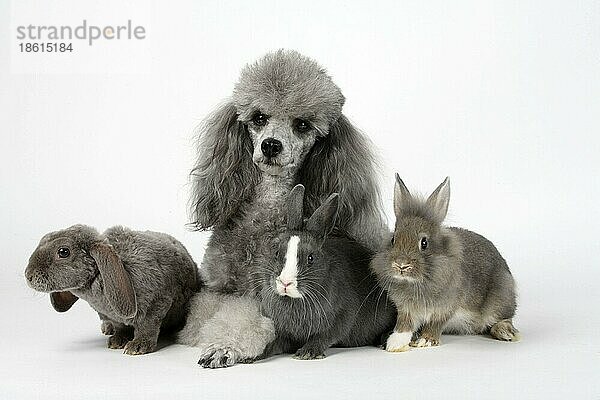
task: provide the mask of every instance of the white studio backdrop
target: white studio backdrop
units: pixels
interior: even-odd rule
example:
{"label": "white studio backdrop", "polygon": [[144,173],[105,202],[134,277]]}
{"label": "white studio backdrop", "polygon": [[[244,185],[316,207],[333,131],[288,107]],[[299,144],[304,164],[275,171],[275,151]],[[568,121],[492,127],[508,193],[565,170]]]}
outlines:
{"label": "white studio backdrop", "polygon": [[[341,352],[313,367],[282,360],[215,373],[196,369],[193,350],[175,346],[133,362],[105,349],[92,311],[79,301],[71,314],[53,314],[46,298],[27,289],[22,274],[29,256],[44,233],[82,222],[102,229],[116,224],[167,232],[181,240],[200,264],[208,235],[187,230],[187,178],[194,159],[194,127],[231,92],[241,66],[278,47],[297,50],[324,65],[347,97],[344,113],[370,137],[381,158],[381,187],[391,226],[393,174],[398,171],[411,190],[430,192],[446,175],[451,177],[452,193],[448,223],[473,229],[492,240],[507,260],[518,282],[521,304],[516,322],[525,340],[510,349],[470,338],[449,338],[441,348],[408,355],[415,364],[444,360],[432,373],[438,378],[429,386],[421,375],[400,385],[408,398],[441,392],[463,398],[507,394],[523,397],[598,396],[599,347],[595,339],[600,323],[596,306],[600,298],[598,181],[600,144],[600,4],[592,1],[357,2],[199,1],[176,2],[4,1],[0,3],[0,133],[0,219],[3,262],[0,278],[4,324],[0,338],[5,361],[0,369],[0,386],[13,398],[46,392],[48,398],[70,395],[101,378],[66,383],[53,378],[52,360],[74,358],[94,347],[85,367],[96,368],[94,360],[147,370],[140,392],[123,380],[91,393],[110,396],[161,393],[153,385],[169,388],[168,373],[155,380],[152,373],[164,366],[181,380],[196,376],[203,384],[190,380],[178,387],[184,392],[233,396],[242,388],[222,386],[225,378],[248,382],[248,395],[265,396],[277,394],[257,382],[275,382],[270,368],[298,368],[300,379],[317,379],[307,387],[320,388],[316,382],[345,370],[357,389],[331,393],[357,396],[375,385],[382,394],[393,395],[399,378],[393,368],[408,368],[404,361],[371,351]],[[144,40],[82,43],[70,54],[20,54],[15,30],[18,25],[78,25],[85,19],[94,25],[122,24],[130,20],[146,29]],[[36,373],[35,360],[48,368]],[[69,335],[79,338],[71,349]],[[382,362],[390,379],[382,378]],[[483,361],[492,351],[496,360]]]}

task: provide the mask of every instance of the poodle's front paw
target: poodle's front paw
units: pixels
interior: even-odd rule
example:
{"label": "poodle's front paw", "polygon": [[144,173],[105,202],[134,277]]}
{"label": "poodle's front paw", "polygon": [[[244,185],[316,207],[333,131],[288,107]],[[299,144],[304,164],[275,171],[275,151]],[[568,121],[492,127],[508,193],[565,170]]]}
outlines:
{"label": "poodle's front paw", "polygon": [[136,338],[138,339],[134,339],[130,341],[125,345],[124,350],[124,354],[133,355],[141,355],[149,353],[154,352],[156,348],[156,342],[151,340]]}
{"label": "poodle's front paw", "polygon": [[108,338],[108,348],[113,349],[123,349],[129,341],[129,338],[125,335],[118,333],[114,334]]}
{"label": "poodle's front paw", "polygon": [[110,321],[103,320],[101,323],[101,330],[102,334],[109,336],[114,334],[115,333],[115,329],[113,325]]}
{"label": "poodle's front paw", "polygon": [[403,352],[409,350],[410,346],[409,346],[412,336],[412,332],[396,332],[394,331],[389,337],[386,343],[386,348],[385,346],[386,351],[391,352]]}
{"label": "poodle's front paw", "polygon": [[198,362],[203,368],[210,368],[212,369],[229,367],[232,366],[242,359],[237,350],[229,347],[219,348],[215,346],[208,346],[202,353]]}

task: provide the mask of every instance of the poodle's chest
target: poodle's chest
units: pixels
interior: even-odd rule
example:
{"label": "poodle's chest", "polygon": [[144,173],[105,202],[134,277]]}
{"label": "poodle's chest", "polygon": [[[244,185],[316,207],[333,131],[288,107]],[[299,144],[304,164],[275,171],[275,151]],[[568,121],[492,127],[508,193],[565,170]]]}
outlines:
{"label": "poodle's chest", "polygon": [[209,287],[223,292],[243,294],[255,294],[258,288],[258,272],[263,271],[274,256],[277,248],[277,237],[284,232],[287,218],[287,211],[286,202],[292,183],[290,178],[265,177],[255,188],[255,197],[246,203],[242,204],[236,216],[231,219],[227,225],[215,230],[208,245],[201,268],[201,273],[204,280]]}
{"label": "poodle's chest", "polygon": [[281,193],[279,197],[270,196],[266,198],[256,200],[243,206],[241,212],[226,227],[216,230],[210,240],[201,269],[203,277],[208,286],[221,291],[235,293],[254,293],[257,286],[257,273],[265,268],[267,263],[271,262],[274,257],[278,245],[277,240],[279,235],[285,231],[286,218],[285,197]]}

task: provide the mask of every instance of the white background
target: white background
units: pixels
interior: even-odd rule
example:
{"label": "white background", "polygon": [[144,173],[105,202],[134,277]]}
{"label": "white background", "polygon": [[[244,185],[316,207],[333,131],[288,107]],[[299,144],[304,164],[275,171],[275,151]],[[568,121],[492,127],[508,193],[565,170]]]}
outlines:
{"label": "white background", "polygon": [[[13,1],[0,4],[0,134],[0,217],[2,252],[0,283],[2,322],[0,338],[0,397],[5,398],[213,398],[387,398],[598,398],[600,303],[598,182],[600,141],[600,6],[598,2],[513,1],[433,2],[285,2],[223,1],[154,2]],[[174,345],[147,356],[129,357],[106,348],[94,312],[80,301],[66,315],[53,312],[46,296],[27,289],[21,273],[42,234],[80,222],[103,229],[114,224],[168,232],[182,240],[199,263],[208,234],[186,231],[187,175],[193,163],[193,127],[230,92],[240,68],[268,51],[283,47],[298,50],[325,65],[347,98],[344,113],[370,136],[382,159],[382,187],[389,216],[394,170],[399,172],[410,188],[429,192],[448,174],[452,179],[449,223],[474,229],[492,239],[508,261],[519,286],[520,304],[516,323],[524,338],[519,344],[501,343],[482,337],[444,336],[442,347],[392,355],[376,349],[333,350],[325,361],[303,362],[282,357],[259,364],[214,371],[199,368],[195,349]],[[16,37],[16,25],[79,25],[84,18],[97,25],[118,25],[130,20],[147,28],[145,41],[96,42],[91,48],[78,41],[72,54],[20,54]]]}

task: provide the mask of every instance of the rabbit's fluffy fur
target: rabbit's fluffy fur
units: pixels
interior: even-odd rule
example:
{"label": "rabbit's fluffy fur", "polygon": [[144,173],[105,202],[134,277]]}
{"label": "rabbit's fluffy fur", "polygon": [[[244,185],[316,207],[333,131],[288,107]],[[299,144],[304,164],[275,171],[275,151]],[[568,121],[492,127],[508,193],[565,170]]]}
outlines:
{"label": "rabbit's fluffy fur", "polygon": [[[252,275],[257,273],[272,254],[272,241],[285,229],[285,199],[294,185],[301,182],[306,187],[305,210],[309,216],[330,193],[337,192],[340,196],[340,207],[336,233],[349,236],[371,249],[376,249],[385,231],[375,173],[375,166],[370,144],[364,135],[357,131],[342,113],[344,97],[322,67],[312,60],[293,51],[281,50],[267,55],[244,68],[230,98],[208,118],[201,128],[197,163],[192,172],[192,202],[193,224],[196,228],[213,230],[201,267],[201,275],[210,289],[219,293],[254,296],[259,286]],[[247,342],[266,344],[271,335],[262,336],[249,334],[237,343],[223,342],[217,333],[214,338],[206,331],[203,340],[201,363],[212,366],[227,366],[214,361],[214,348],[220,349],[219,358],[225,353],[229,364],[250,357],[242,349],[255,347]],[[200,333],[187,328],[178,338],[182,344],[197,344]],[[276,154],[266,151],[264,146],[270,141],[279,143]],[[232,331],[238,323],[235,312],[228,323]],[[192,308],[202,306],[195,302]]]}
{"label": "rabbit's fluffy fur", "polygon": [[119,226],[111,228],[100,234],[93,228],[83,225],[77,225],[45,235],[30,258],[25,274],[28,284],[35,290],[50,293],[53,306],[59,312],[67,311],[79,297],[84,300],[100,314],[102,333],[109,335],[108,346],[112,348],[124,348],[127,355],[144,354],[155,350],[159,333],[163,329],[170,330],[183,327],[185,320],[187,302],[199,286],[197,266],[183,245],[172,237],[164,233],[135,231]]}
{"label": "rabbit's fluffy fur", "polygon": [[425,201],[412,195],[397,174],[394,198],[394,208],[397,220],[392,241],[373,259],[371,266],[382,287],[388,291],[390,299],[396,304],[398,311],[396,326],[386,345],[387,351],[405,351],[411,347],[438,346],[442,332],[462,334],[474,334],[489,333],[496,339],[508,341],[519,340],[518,332],[511,323],[516,309],[515,284],[507,264],[494,245],[484,237],[464,229],[446,227],[442,225],[447,212],[450,194],[449,180],[447,178]]}

